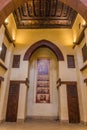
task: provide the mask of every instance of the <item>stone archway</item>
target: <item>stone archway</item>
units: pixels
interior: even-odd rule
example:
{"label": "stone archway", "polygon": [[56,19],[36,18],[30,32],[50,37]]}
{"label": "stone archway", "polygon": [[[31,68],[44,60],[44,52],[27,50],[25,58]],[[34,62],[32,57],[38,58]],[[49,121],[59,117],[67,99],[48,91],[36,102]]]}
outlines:
{"label": "stone archway", "polygon": [[[28,0],[2,0],[4,1],[0,0],[0,24],[1,26],[7,16],[12,12],[13,12],[13,10],[17,8],[17,7],[21,5]],[[70,0],[59,0],[63,2],[74,9],[79,13],[81,14],[83,18],[87,21],[87,1],[85,0],[74,0],[76,1]]]}
{"label": "stone archway", "polygon": [[39,48],[41,47],[45,47],[44,46],[48,48],[53,51],[59,61],[63,61],[64,59],[63,55],[61,51],[56,45],[51,42],[47,40],[41,40],[39,41],[34,44],[29,48],[28,49],[25,54],[24,56],[24,60],[29,60],[34,52]]}
{"label": "stone archway", "polygon": [[[59,73],[59,63],[60,61],[64,61],[64,57],[62,51],[54,44],[50,41],[46,40],[42,40],[38,41],[29,47],[26,51],[24,56],[24,60],[27,60],[29,64],[28,67],[28,71],[29,85],[29,89],[27,99],[27,113],[26,118],[29,119],[27,118],[45,119],[49,119],[53,120],[54,119],[58,119],[59,117],[59,110],[58,105],[60,105],[59,102],[58,96],[58,92],[56,88],[56,83]],[[50,80],[48,81],[49,85],[50,96],[49,97],[49,102],[44,101],[42,102],[46,102],[45,105],[43,103],[41,104],[37,102],[38,92],[36,91],[37,87],[38,80],[37,76],[38,68],[37,69],[38,64],[38,60],[41,61],[39,60],[43,59],[42,62],[45,60],[49,59],[50,62],[49,67],[50,65],[49,74],[49,78]],[[51,109],[52,107],[53,111],[52,113]],[[46,114],[45,116],[45,112],[46,110]],[[44,95],[43,93],[42,95]],[[33,99],[33,103],[32,101]]]}

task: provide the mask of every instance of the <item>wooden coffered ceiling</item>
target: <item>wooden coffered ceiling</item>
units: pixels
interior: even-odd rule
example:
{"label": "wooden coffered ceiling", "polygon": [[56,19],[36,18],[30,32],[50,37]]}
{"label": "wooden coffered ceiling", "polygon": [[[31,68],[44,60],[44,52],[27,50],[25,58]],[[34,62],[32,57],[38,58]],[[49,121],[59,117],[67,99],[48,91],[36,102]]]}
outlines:
{"label": "wooden coffered ceiling", "polygon": [[28,0],[27,3],[23,4],[23,5],[13,12],[14,17],[17,25],[17,28],[23,29],[27,29],[31,28],[29,29],[42,28],[72,28],[72,26],[74,22],[77,15],[77,12],[68,6],[58,0]]}

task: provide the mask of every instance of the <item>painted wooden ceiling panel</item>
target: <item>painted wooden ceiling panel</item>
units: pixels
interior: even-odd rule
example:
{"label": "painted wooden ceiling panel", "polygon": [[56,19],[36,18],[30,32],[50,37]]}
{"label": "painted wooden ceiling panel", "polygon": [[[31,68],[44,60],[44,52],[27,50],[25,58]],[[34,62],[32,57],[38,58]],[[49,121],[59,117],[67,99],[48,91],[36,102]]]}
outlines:
{"label": "painted wooden ceiling panel", "polygon": [[71,28],[74,22],[77,15],[77,12],[73,10],[73,9],[61,2],[57,0],[28,0],[27,3],[24,4],[16,10],[15,10],[13,14],[14,14],[14,16],[17,26],[17,28],[23,29],[32,28],[32,29],[39,28]]}

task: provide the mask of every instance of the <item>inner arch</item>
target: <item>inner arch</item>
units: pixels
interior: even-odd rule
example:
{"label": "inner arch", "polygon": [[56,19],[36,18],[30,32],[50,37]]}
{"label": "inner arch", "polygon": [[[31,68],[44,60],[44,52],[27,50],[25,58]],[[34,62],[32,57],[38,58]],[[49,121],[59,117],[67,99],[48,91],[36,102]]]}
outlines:
{"label": "inner arch", "polygon": [[34,44],[29,48],[28,49],[25,54],[24,56],[24,60],[29,60],[33,53],[39,48],[44,46],[50,49],[54,52],[56,56],[59,61],[63,61],[64,59],[63,55],[61,51],[56,45],[49,41],[45,40],[40,40],[42,41],[39,41]]}

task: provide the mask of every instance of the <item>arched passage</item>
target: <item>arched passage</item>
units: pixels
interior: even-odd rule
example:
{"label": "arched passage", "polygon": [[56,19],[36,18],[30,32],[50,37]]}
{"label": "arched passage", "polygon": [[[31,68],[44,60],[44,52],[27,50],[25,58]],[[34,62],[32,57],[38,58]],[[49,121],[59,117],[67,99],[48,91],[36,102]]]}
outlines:
{"label": "arched passage", "polygon": [[51,49],[55,54],[57,58],[59,61],[63,61],[64,59],[62,52],[60,50],[56,45],[49,41],[45,40],[40,40],[42,41],[39,41],[32,45],[26,52],[24,56],[24,60],[29,60],[31,56],[34,52],[36,50],[39,48],[44,46]]}
{"label": "arched passage", "polygon": [[[17,8],[17,7],[21,5],[28,0],[2,0],[4,1],[0,0],[0,25],[1,25],[7,16],[12,12],[13,12],[13,10]],[[87,22],[87,1],[85,0],[75,0],[73,3],[73,0],[60,0],[63,2],[74,9],[83,16],[83,17]]]}

